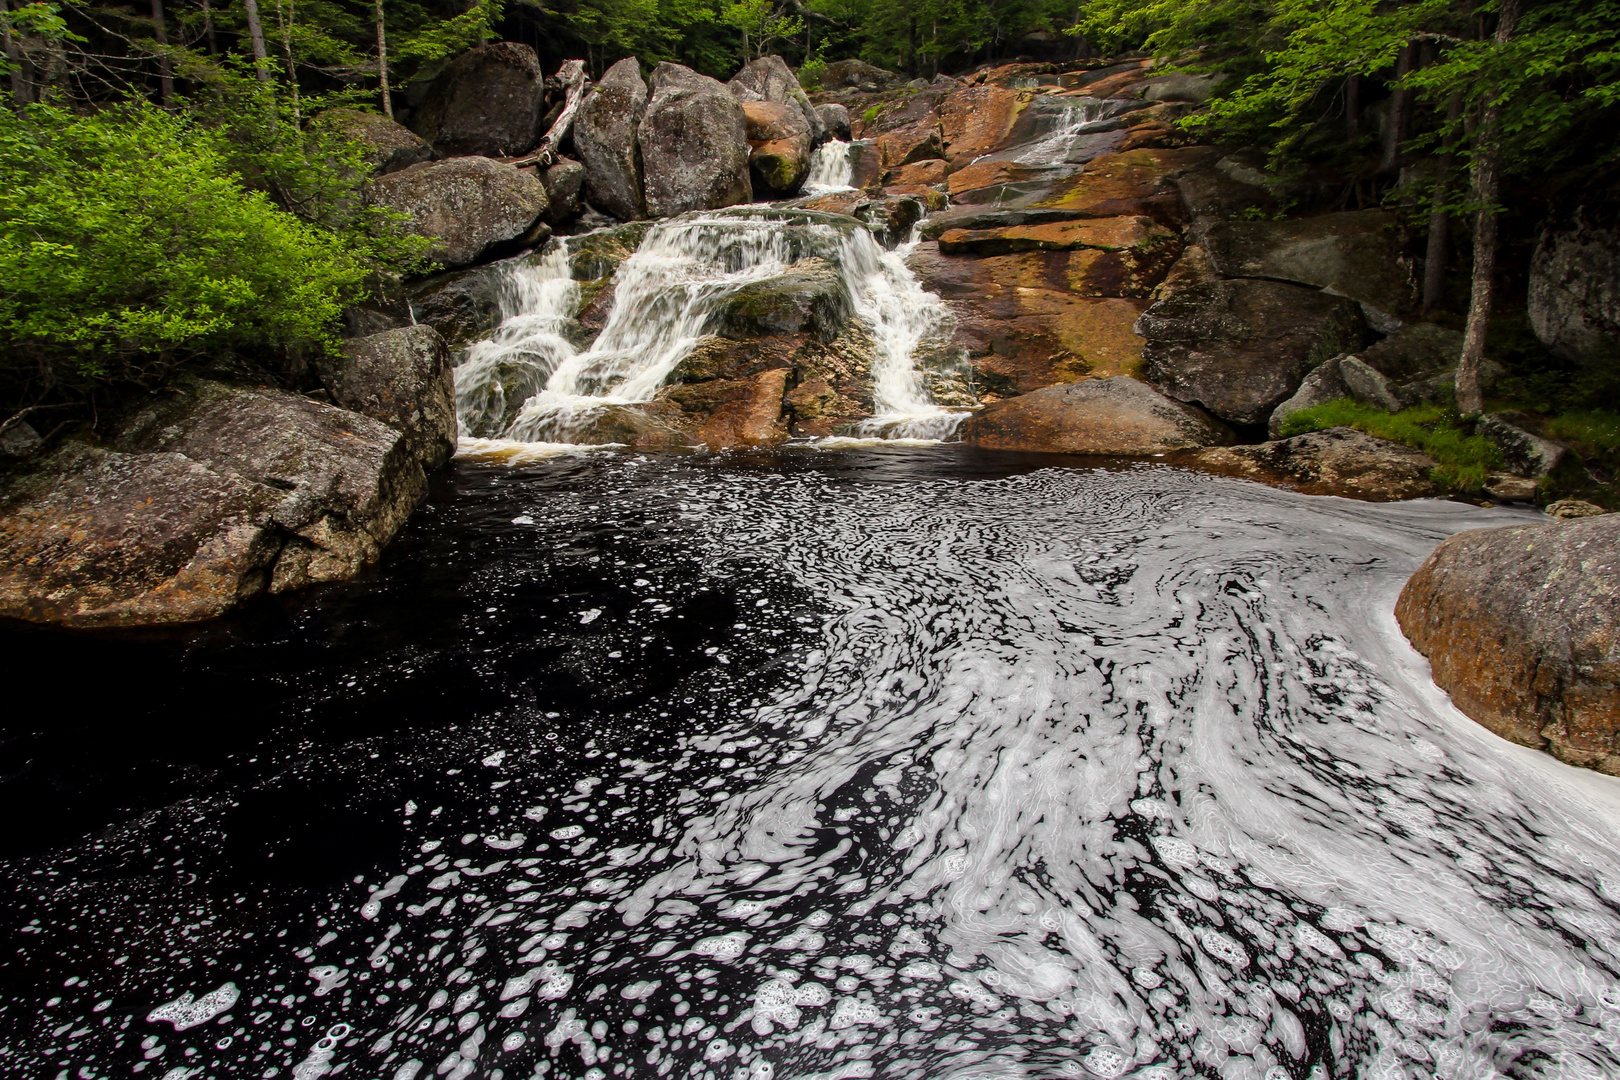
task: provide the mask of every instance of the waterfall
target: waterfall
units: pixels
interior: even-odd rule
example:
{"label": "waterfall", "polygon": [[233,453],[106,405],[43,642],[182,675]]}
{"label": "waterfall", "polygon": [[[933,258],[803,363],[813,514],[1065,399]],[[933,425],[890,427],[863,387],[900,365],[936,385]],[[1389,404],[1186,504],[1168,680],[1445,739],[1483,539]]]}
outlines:
{"label": "waterfall", "polygon": [[823,144],[813,152],[809,172],[801,188],[802,195],[820,195],[851,189],[853,163],[850,155],[851,143],[838,140],[832,140]]}
{"label": "waterfall", "polygon": [[458,413],[465,432],[527,443],[576,443],[585,441],[589,427],[608,407],[650,402],[702,337],[715,332],[726,301],[743,288],[778,277],[803,259],[822,258],[839,273],[850,309],[868,330],[876,349],[872,370],[875,416],[857,427],[864,438],[948,438],[962,416],[935,405],[914,360],[920,344],[949,339],[951,314],[938,297],[923,290],[903,261],[909,247],[885,253],[867,229],[829,215],[750,208],[688,215],[657,223],[615,276],[611,311],[596,341],[583,351],[569,339],[580,291],[570,277],[567,240],[556,240],[541,258],[511,265],[502,298],[503,323],[489,338],[472,347],[456,370]]}
{"label": "waterfall", "polygon": [[1061,111],[1051,118],[1054,125],[1053,130],[1034,141],[1018,148],[1010,160],[1020,165],[1061,165],[1067,163],[1078,139],[1095,131],[1107,129],[1124,110],[1121,102],[1091,98],[1054,99],[1054,104],[1061,104]]}

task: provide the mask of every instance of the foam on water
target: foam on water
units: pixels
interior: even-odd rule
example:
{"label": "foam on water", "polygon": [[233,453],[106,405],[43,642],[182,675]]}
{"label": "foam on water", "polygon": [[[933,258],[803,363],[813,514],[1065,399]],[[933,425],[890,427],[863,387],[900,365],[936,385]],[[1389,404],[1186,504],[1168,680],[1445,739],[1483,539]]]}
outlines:
{"label": "foam on water", "polygon": [[[492,728],[452,759],[422,762],[439,792],[458,784],[476,832],[413,805],[403,819],[410,865],[340,890],[319,942],[295,953],[327,995],[277,1007],[274,972],[238,972],[252,999],[231,1049],[204,1042],[187,1062],[208,1077],[261,1075],[295,1066],[366,1076],[541,1077],[1137,1077],[1600,1077],[1620,1074],[1620,784],[1504,743],[1451,709],[1392,623],[1395,591],[1443,534],[1514,519],[1511,513],[1437,502],[1376,506],[1313,498],[1148,465],[1122,472],[1047,470],[1002,479],[865,482],[706,469],[701,463],[619,456],[596,461],[590,482],[548,492],[541,543],[604,520],[657,519],[718,576],[743,557],[774,570],[736,615],[754,647],[777,654],[770,683],[738,670],[724,645],[708,650],[713,663],[625,720],[650,724],[676,700],[692,711],[673,745],[632,756],[593,741],[567,761],[523,727]],[[646,600],[604,620],[604,650],[644,642],[639,613],[671,599],[651,566],[636,581]],[[297,1037],[297,1014],[347,1039]]]}
{"label": "foam on water", "polygon": [[850,155],[851,144],[846,141],[830,140],[816,148],[812,154],[810,168],[801,188],[802,195],[815,196],[852,190],[850,182],[853,174],[853,162]]}

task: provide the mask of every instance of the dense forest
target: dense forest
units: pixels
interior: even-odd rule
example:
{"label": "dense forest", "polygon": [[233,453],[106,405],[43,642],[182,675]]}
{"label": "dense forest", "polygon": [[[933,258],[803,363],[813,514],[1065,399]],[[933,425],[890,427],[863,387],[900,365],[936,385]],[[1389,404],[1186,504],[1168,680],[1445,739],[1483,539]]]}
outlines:
{"label": "dense forest", "polygon": [[[913,0],[562,0],[558,4],[392,0],[154,0],[145,5],[0,1],[1,67],[8,92],[0,120],[0,392],[13,411],[114,381],[149,381],[201,352],[326,349],[340,309],[386,277],[420,269],[421,248],[388,213],[366,207],[359,149],[318,123],[320,110],[338,104],[387,111],[462,48],[503,37],[534,46],[548,72],[567,57],[584,57],[593,76],[630,54],[648,65],[668,58],[725,79],[750,57],[780,52],[813,90],[828,61],[855,57],[922,79],[1015,58],[1060,61],[1147,51],[1181,67],[1220,75],[1212,107],[1184,121],[1202,137],[1268,147],[1277,172],[1310,179],[1317,204],[1398,206],[1427,255],[1424,308],[1466,316],[1470,364],[1484,353],[1501,245],[1525,244],[1533,223],[1567,191],[1614,166],[1620,102],[1620,0]],[[1444,275],[1449,252],[1471,253],[1472,274]],[[1511,328],[1492,347],[1512,349]]]}

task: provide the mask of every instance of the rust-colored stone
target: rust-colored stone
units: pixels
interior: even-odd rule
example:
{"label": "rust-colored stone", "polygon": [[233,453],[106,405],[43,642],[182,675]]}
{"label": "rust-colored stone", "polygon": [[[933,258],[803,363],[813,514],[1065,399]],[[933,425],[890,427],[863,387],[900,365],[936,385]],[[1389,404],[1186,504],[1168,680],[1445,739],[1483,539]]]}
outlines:
{"label": "rust-colored stone", "polygon": [[896,185],[932,185],[943,183],[946,179],[948,167],[946,161],[939,159],[927,159],[904,166],[894,172],[891,178],[892,183]]}
{"label": "rust-colored stone", "polygon": [[939,242],[941,253],[994,255],[1033,250],[1059,251],[1080,248],[1092,248],[1110,251],[1141,251],[1173,246],[1174,235],[1145,216],[1087,219],[979,230],[951,229],[941,235]]}
{"label": "rust-colored stone", "polygon": [[961,88],[946,98],[940,110],[941,127],[947,156],[952,165],[964,163],[1006,147],[1015,122],[1032,96],[1032,92],[990,85]]}

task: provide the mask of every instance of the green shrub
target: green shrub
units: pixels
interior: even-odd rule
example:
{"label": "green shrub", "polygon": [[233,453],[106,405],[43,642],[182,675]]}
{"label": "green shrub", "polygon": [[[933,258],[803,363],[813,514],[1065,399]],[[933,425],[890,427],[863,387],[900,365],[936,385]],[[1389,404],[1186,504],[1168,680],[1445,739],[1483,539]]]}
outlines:
{"label": "green shrub", "polygon": [[1340,399],[1290,415],[1281,423],[1279,433],[1283,438],[1332,427],[1346,426],[1423,451],[1437,462],[1431,475],[1435,482],[1453,491],[1476,492],[1483,487],[1488,473],[1502,468],[1505,463],[1496,445],[1464,428],[1453,408],[1428,403],[1393,413],[1348,399]]}
{"label": "green shrub", "polygon": [[798,77],[801,87],[808,91],[821,89],[827,65],[825,60],[818,56],[806,60],[801,66],[798,72]]}
{"label": "green shrub", "polygon": [[[221,133],[143,103],[79,117],[45,105],[19,112],[0,111],[0,397],[29,404],[49,395],[82,394],[111,381],[157,382],[177,364],[196,356],[334,347],[334,327],[344,306],[361,295],[378,255],[347,233],[306,221],[276,206],[264,192],[247,189],[233,165],[242,152]],[[350,178],[349,219],[362,211],[352,193],[363,177]]]}

